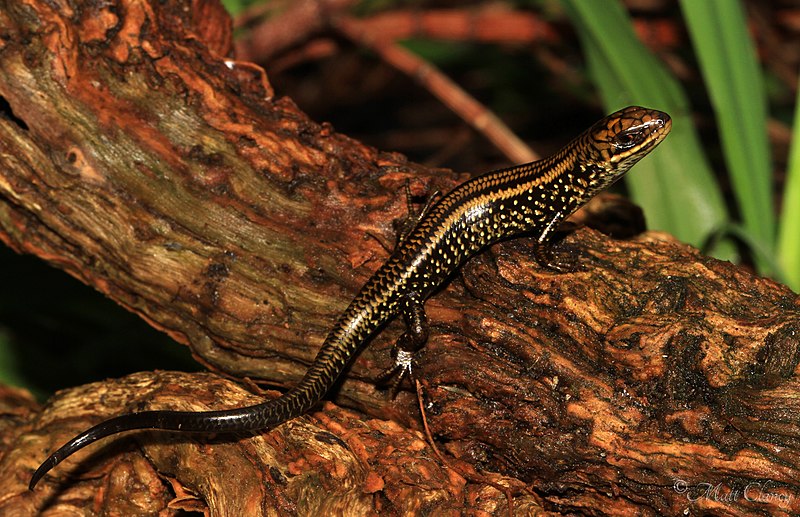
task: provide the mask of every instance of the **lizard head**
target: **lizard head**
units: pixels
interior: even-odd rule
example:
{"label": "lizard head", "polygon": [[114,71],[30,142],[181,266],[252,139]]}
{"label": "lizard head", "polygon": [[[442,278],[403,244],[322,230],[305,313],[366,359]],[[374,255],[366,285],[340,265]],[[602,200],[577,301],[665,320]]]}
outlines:
{"label": "lizard head", "polygon": [[584,202],[619,179],[634,165],[645,156],[667,136],[671,129],[671,119],[669,115],[660,111],[631,105],[605,117],[596,123],[576,139],[577,151],[577,166],[580,172],[576,175],[581,186],[581,201]]}
{"label": "lizard head", "polygon": [[606,172],[619,176],[623,174],[661,142],[671,130],[671,117],[663,112],[636,106],[629,106],[609,115],[597,122],[586,132],[584,141],[587,147],[587,158]]}

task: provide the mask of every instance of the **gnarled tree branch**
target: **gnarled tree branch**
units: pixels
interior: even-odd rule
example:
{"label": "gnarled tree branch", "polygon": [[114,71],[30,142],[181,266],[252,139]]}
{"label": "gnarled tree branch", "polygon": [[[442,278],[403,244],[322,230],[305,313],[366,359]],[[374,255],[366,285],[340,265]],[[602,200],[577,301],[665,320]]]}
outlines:
{"label": "gnarled tree branch", "polygon": [[[287,99],[276,98],[260,68],[230,60],[230,23],[215,1],[151,2],[120,0],[56,9],[50,1],[5,2],[0,10],[0,94],[11,110],[0,118],[0,239],[19,252],[35,254],[99,290],[188,346],[212,371],[288,386],[299,379],[341,309],[388,254],[380,242],[393,242],[392,220],[404,215],[404,198],[396,194],[408,180],[418,195],[449,188],[459,181],[365,146],[308,119]],[[566,237],[565,246],[579,255],[583,270],[561,276],[541,269],[530,259],[525,239],[500,244],[470,262],[459,277],[427,304],[433,331],[416,373],[425,387],[430,425],[457,467],[500,473],[491,478],[514,485],[517,511],[677,514],[690,507],[704,513],[798,513],[798,298],[788,289],[653,233],[622,242],[582,228]],[[115,439],[76,455],[55,470],[32,495],[25,490],[32,470],[48,453],[78,431],[109,416],[143,408],[214,409],[256,403],[264,398],[214,374],[145,373],[63,391],[39,413],[27,396],[5,390],[0,503],[3,512],[106,507],[121,513],[153,513],[168,508],[210,508],[219,514],[369,512],[505,511],[505,499],[494,488],[455,476],[432,455],[420,435],[413,397],[408,392],[391,402],[369,382],[388,364],[388,349],[402,327],[392,323],[357,359],[334,399],[374,418],[367,419],[325,403],[320,411],[252,437],[203,437],[137,432],[137,440]],[[702,493],[704,482],[734,496],[724,500]]]}

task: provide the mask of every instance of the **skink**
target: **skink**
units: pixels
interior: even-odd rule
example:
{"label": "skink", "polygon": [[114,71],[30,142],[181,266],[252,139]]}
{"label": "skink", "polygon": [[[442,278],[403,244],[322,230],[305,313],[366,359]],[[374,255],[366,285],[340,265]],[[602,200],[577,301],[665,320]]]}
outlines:
{"label": "skink", "polygon": [[560,270],[549,249],[550,236],[560,223],[600,191],[612,184],[664,139],[671,129],[671,118],[664,112],[632,106],[609,115],[593,125],[555,154],[543,160],[486,173],[466,181],[425,209],[413,229],[402,235],[396,249],[387,261],[366,283],[329,333],[314,361],[298,384],[280,397],[254,406],[209,412],[149,411],[122,415],[103,422],[76,436],[49,456],[34,473],[29,485],[31,491],[46,473],[76,451],[104,437],[132,429],[158,429],[188,432],[225,432],[250,431],[269,428],[304,414],[322,399],[357,352],[380,327],[397,315],[402,315],[408,327],[397,343],[398,354],[393,373],[403,375],[410,369],[412,352],[424,345],[428,334],[423,302],[450,277],[468,258],[487,246],[500,240],[524,234],[535,238],[536,260],[544,266]]}

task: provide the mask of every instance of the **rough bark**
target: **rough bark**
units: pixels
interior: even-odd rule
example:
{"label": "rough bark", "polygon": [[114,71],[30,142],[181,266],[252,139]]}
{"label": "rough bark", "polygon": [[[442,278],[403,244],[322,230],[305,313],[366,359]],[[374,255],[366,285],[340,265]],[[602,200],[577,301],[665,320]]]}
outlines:
{"label": "rough bark", "polygon": [[[30,0],[0,3],[0,94],[10,108],[0,119],[0,239],[19,252],[35,254],[99,290],[188,346],[211,371],[288,386],[299,379],[334,320],[370,273],[388,256],[384,244],[394,242],[392,221],[404,215],[402,187],[408,180],[417,194],[447,189],[463,178],[431,171],[369,148],[307,118],[286,98],[276,98],[260,68],[228,60],[231,24],[214,1],[152,2],[125,0],[71,4]],[[534,264],[525,239],[499,244],[470,262],[455,280],[426,304],[433,331],[415,374],[423,384],[431,429],[453,464],[515,487],[514,507],[519,513],[660,514],[795,514],[800,511],[798,371],[799,298],[786,288],[700,254],[665,235],[650,233],[623,242],[583,228],[566,237],[564,247],[579,257],[580,271],[556,275]],[[310,415],[251,437],[208,437],[146,432],[106,441],[76,455],[53,471],[33,494],[25,489],[32,471],[47,454],[77,432],[107,417],[142,408],[215,409],[254,403],[275,393],[255,394],[218,375],[150,372],[65,390],[39,409],[28,395],[7,388],[2,394],[0,513],[51,511],[150,513],[197,509],[221,515],[504,512],[504,495],[482,481],[467,481],[442,465],[421,437],[414,397],[406,391],[392,402],[370,382],[389,364],[388,351],[402,326],[393,322],[359,356],[333,398],[360,415],[327,403]]]}

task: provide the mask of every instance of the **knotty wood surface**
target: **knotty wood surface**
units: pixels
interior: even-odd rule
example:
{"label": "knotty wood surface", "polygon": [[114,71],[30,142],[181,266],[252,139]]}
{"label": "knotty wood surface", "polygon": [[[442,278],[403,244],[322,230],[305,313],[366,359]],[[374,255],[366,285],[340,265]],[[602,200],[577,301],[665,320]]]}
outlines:
{"label": "knotty wood surface", "polygon": [[[331,400],[309,415],[255,436],[193,436],[145,432],[103,441],[57,467],[32,494],[26,488],[32,469],[68,437],[105,418],[137,409],[217,409],[256,403],[277,392],[258,393],[244,378],[283,388],[299,380],[331,325],[394,242],[393,221],[405,216],[404,184],[420,196],[452,187],[467,176],[425,169],[396,155],[369,148],[304,115],[288,98],[276,96],[261,69],[231,60],[230,20],[216,1],[157,2],[122,0],[70,4],[32,0],[0,3],[0,93],[12,110],[0,117],[0,240],[17,251],[36,255],[94,287],[186,346],[211,373],[147,372],[63,390],[40,407],[26,392],[8,387],[0,391],[0,514],[25,515],[36,511],[135,514],[197,510],[217,515],[362,514],[506,514],[505,496],[484,482],[466,479],[440,463],[422,437],[415,397],[406,389],[392,401],[371,382],[389,363],[389,350],[403,327],[393,322],[358,356]],[[674,515],[685,513],[789,515],[799,513],[798,297],[785,287],[709,258],[663,234],[647,233],[619,241],[583,227],[566,235],[559,250],[577,256],[578,271],[559,275],[536,266],[525,238],[496,245],[471,261],[427,306],[433,331],[417,367],[431,430],[453,466],[512,486],[517,514]]]}

